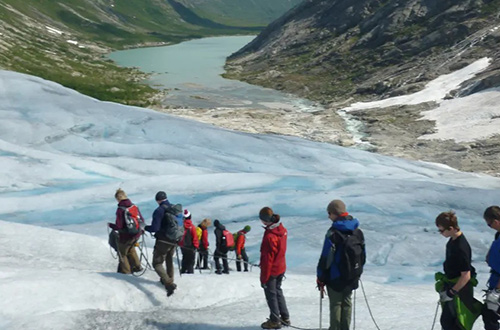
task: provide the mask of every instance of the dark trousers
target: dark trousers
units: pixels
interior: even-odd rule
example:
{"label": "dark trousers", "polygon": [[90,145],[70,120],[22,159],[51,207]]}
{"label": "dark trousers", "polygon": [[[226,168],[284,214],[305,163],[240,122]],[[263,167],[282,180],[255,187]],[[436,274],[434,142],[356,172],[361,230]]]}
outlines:
{"label": "dark trousers", "polygon": [[493,311],[487,308],[486,304],[483,305],[482,313],[482,317],[484,324],[484,329],[487,330],[498,330],[500,329],[498,321],[499,320],[499,316]]}
{"label": "dark trousers", "polygon": [[266,284],[264,291],[268,306],[270,310],[270,319],[274,322],[280,322],[280,319],[285,320],[289,319],[289,314],[284,296],[281,287],[282,281],[284,277],[284,273],[276,277],[272,275]]}
{"label": "dark trousers", "polygon": [[[175,251],[175,243],[162,242],[158,240],[156,241],[153,253],[153,267],[158,275],[159,275],[162,282],[166,288],[170,288],[174,282],[174,276],[173,255]],[[167,267],[165,269],[164,263]]]}
{"label": "dark trousers", "polygon": [[203,249],[203,247],[200,247],[200,249],[198,252],[199,255],[196,266],[197,270],[199,268],[204,269],[208,269],[208,250]]}
{"label": "dark trousers", "polygon": [[220,259],[222,258],[223,269],[222,272],[227,273],[229,273],[229,270],[227,258],[227,252],[223,252],[219,250],[216,250],[214,254],[214,259],[216,266],[216,271],[220,272],[222,268],[221,267],[219,258]]}
{"label": "dark trousers", "polygon": [[191,274],[194,273],[195,252],[194,248],[181,248],[182,256],[182,260],[181,273],[187,273]]}
{"label": "dark trousers", "polygon": [[[244,266],[244,270],[247,271],[248,271],[248,260],[249,260],[245,250],[245,248],[244,247],[241,251],[241,256],[243,261]],[[240,260],[236,260],[236,265],[237,271],[241,271],[241,265],[242,261]]]}
{"label": "dark trousers", "polygon": [[[459,324],[455,307],[455,301],[449,301],[442,305],[442,312],[440,322],[443,330],[460,330],[463,328]],[[469,281],[469,283],[459,291],[458,295],[463,303],[468,306],[472,305],[473,300],[473,288]]]}

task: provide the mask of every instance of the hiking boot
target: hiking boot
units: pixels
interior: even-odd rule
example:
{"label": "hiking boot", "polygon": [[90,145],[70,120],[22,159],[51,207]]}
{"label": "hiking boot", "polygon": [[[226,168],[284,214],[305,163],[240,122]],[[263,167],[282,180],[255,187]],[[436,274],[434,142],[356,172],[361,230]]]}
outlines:
{"label": "hiking boot", "polygon": [[222,273],[222,270],[216,270],[215,273],[219,275],[223,274]]}
{"label": "hiking boot", "polygon": [[290,318],[282,318],[281,321],[282,325],[286,326],[290,326],[291,325]]}
{"label": "hiking boot", "polygon": [[166,286],[167,296],[168,297],[169,297],[173,294],[177,287],[177,285],[173,283],[170,285]]}
{"label": "hiking boot", "polygon": [[229,274],[229,270],[225,271],[222,271],[223,274]]}
{"label": "hiking boot", "polygon": [[132,268],[132,272],[134,273],[139,272],[141,272],[145,269],[141,266],[136,267]]}
{"label": "hiking boot", "polygon": [[267,321],[261,324],[261,327],[264,329],[281,329],[281,323],[279,322],[273,321],[270,319],[267,320]]}

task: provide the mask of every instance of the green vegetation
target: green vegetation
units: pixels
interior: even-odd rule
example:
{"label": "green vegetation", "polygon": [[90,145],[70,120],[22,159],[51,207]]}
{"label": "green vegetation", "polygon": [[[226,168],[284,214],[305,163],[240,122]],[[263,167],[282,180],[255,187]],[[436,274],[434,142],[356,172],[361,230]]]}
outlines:
{"label": "green vegetation", "polygon": [[[249,20],[243,22],[236,17],[218,20],[217,10],[210,6],[210,15],[201,10],[194,12],[190,7],[174,7],[166,0],[128,0],[124,1],[112,0],[99,1],[91,0],[67,0],[63,1],[41,0],[3,0],[0,4],[0,68],[30,74],[54,81],[97,99],[141,106],[152,105],[159,91],[140,83],[146,75],[136,70],[118,67],[103,56],[110,51],[130,47],[171,44],[191,39],[217,35],[254,34],[262,28],[267,22]],[[245,13],[250,4],[240,0],[238,13]],[[252,4],[252,17],[263,16],[264,11],[258,14]],[[288,0],[272,1],[283,6]],[[207,1],[217,4],[220,0],[211,0]],[[223,13],[219,17],[227,17],[228,13]],[[238,7],[232,6],[231,10],[236,11]],[[173,4],[180,2],[171,0]],[[229,27],[227,22],[232,22]]]}

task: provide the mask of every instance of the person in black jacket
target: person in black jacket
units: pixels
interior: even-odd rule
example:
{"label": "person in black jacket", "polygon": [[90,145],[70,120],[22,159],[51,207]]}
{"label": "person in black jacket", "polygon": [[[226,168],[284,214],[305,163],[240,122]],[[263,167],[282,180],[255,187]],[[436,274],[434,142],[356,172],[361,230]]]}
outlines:
{"label": "person in black jacket", "polygon": [[[225,230],[225,226],[222,225],[219,220],[215,219],[214,224],[215,229],[214,231],[216,238],[216,249],[214,255],[214,259],[216,266],[216,274],[223,274],[221,273],[229,274],[229,270],[227,258],[228,247],[226,245],[226,241],[223,232]],[[219,259],[222,258],[223,270],[221,267]]]}
{"label": "person in black jacket", "polygon": [[[177,286],[174,282],[174,276],[173,255],[175,251],[177,243],[182,236],[183,231],[179,228],[176,216],[182,213],[182,207],[180,204],[172,205],[168,202],[166,192],[160,191],[156,194],[155,199],[159,206],[158,206],[153,213],[152,225],[144,227],[146,231],[153,233],[156,239],[153,255],[153,266],[156,272],[160,277],[160,281],[165,287],[168,296],[172,295]],[[163,264],[166,263],[166,271]]]}
{"label": "person in black jacket", "polygon": [[443,212],[436,218],[435,223],[441,235],[450,239],[446,245],[446,257],[443,265],[444,271],[443,286],[440,292],[440,299],[442,306],[442,313],[440,321],[443,330],[458,330],[462,329],[454,303],[455,297],[458,297],[463,304],[468,307],[472,305],[474,301],[472,280],[475,276],[475,270],[471,263],[471,248],[467,240],[460,229],[457,218],[454,212],[450,211],[448,212]]}

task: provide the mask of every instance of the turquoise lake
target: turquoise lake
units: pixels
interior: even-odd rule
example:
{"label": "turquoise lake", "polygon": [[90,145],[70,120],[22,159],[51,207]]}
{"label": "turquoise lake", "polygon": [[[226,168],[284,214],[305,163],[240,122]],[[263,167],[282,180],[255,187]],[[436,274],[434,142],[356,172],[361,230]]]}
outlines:
{"label": "turquoise lake", "polygon": [[163,105],[187,108],[277,108],[297,109],[303,111],[310,111],[317,110],[317,106],[311,102],[288,94],[234,80],[225,79],[221,77],[226,58],[241,48],[252,40],[255,36],[232,36],[230,37],[217,37],[198,39],[168,46],[142,48],[113,52],[108,56],[119,65],[125,67],[138,67],[142,72],[152,73],[151,77],[145,82],[152,86],[167,90],[167,95]]}

